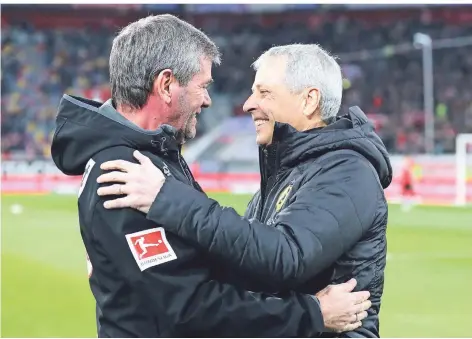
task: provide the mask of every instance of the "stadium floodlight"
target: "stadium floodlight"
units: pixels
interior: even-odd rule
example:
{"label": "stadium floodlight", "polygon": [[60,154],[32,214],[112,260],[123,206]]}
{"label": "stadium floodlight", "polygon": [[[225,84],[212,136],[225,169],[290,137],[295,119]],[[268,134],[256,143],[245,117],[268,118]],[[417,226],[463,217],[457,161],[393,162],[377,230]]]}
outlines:
{"label": "stadium floodlight", "polygon": [[459,206],[463,206],[467,204],[467,200],[468,172],[468,168],[472,166],[472,161],[468,160],[467,155],[468,146],[472,145],[472,134],[458,134],[456,138],[456,199],[455,203]]}
{"label": "stadium floodlight", "polygon": [[429,35],[421,33],[415,33],[413,39],[413,44],[415,48],[422,48],[423,80],[423,94],[424,102],[425,124],[424,130],[425,134],[425,147],[427,153],[434,153],[434,103],[433,80],[433,64],[432,41],[431,37]]}
{"label": "stadium floodlight", "polygon": [[423,46],[432,46],[432,40],[430,36],[426,34],[422,33],[415,33],[413,39],[414,37],[414,44],[415,48],[423,48]]}

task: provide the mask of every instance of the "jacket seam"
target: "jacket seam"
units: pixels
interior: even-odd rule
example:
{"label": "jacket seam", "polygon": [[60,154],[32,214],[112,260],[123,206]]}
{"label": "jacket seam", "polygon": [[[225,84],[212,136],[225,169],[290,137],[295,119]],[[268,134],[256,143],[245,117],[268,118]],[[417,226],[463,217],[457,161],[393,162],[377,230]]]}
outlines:
{"label": "jacket seam", "polygon": [[97,205],[101,202],[99,198],[95,204],[94,204],[91,215],[89,222],[90,222],[92,226],[91,228],[91,232],[94,240],[97,241],[96,236],[94,231],[95,229],[95,223],[93,223],[97,209]]}
{"label": "jacket seam", "polygon": [[[328,212],[333,218],[335,220],[336,220],[338,231],[341,232],[341,229],[339,221],[333,213],[327,209],[319,207],[319,208],[324,210]],[[344,254],[345,250],[345,246],[344,242],[341,242],[342,246],[342,251]],[[317,237],[319,242],[321,243],[321,242],[318,236]]]}
{"label": "jacket seam", "polygon": [[[361,136],[353,137],[342,140],[344,142],[350,141],[351,140],[364,139],[368,139],[364,132],[362,131],[361,130],[362,135]],[[326,143],[317,145],[316,149],[317,148],[321,148],[321,147],[330,145],[335,143],[339,143],[340,141],[341,140],[336,140]],[[329,131],[325,131],[325,133],[331,132]],[[335,150],[331,152],[339,151],[337,150]],[[339,150],[343,150],[344,149],[339,149]],[[320,133],[322,133],[321,131]]]}
{"label": "jacket seam", "polygon": [[364,231],[363,225],[359,216],[359,214],[356,205],[353,200],[352,198],[346,190],[342,187],[339,188],[349,197],[349,198],[356,214],[356,216],[357,218],[362,231],[362,234],[364,234],[365,230]]}
{"label": "jacket seam", "polygon": [[[317,206],[318,209],[328,212],[336,222],[337,224],[338,231],[341,231],[339,221],[333,213],[329,210],[320,206]],[[317,238],[318,242],[322,245],[322,243],[318,235],[315,234],[311,229],[312,228],[307,227],[306,229]],[[343,254],[345,248],[344,243],[342,243],[343,250]],[[309,190],[313,190],[315,188],[309,188]],[[311,211],[310,213],[312,213]]]}
{"label": "jacket seam", "polygon": [[64,94],[63,98],[68,101],[83,108],[96,112],[98,112],[98,108],[86,103],[80,101],[67,94]]}
{"label": "jacket seam", "polygon": [[[354,158],[358,159],[366,164],[369,168],[372,175],[376,181],[379,188],[376,195],[378,201],[382,191],[383,191],[383,188],[380,183],[380,178],[376,178],[377,173],[374,173],[374,169],[365,157],[359,153],[355,151],[351,151],[356,153],[343,153],[348,157]],[[341,187],[340,187],[343,192],[348,196],[352,203],[356,212],[356,216],[358,217],[359,222],[360,222],[363,233],[365,231],[362,226],[356,206],[353,201],[351,196]],[[371,216],[371,220],[375,220],[375,214],[377,213],[377,209],[374,209],[374,210]],[[323,161],[320,162],[323,163]]]}

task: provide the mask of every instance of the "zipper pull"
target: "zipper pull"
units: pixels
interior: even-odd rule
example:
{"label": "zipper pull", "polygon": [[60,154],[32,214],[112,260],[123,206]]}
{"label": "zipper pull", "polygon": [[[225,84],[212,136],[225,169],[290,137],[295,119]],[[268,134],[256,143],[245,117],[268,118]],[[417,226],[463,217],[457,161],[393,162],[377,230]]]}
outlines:
{"label": "zipper pull", "polygon": [[155,140],[151,140],[151,145],[156,148],[159,148],[159,151],[165,155],[166,156],[168,156],[168,149],[164,147],[164,144],[165,138],[163,138],[162,143],[159,141]]}

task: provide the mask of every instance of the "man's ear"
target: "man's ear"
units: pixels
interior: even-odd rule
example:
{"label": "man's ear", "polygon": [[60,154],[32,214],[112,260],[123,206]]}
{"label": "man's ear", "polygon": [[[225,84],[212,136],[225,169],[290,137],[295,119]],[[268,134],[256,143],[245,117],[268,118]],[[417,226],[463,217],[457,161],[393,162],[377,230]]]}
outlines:
{"label": "man's ear", "polygon": [[308,117],[312,116],[318,110],[321,96],[318,88],[310,87],[312,88],[308,88],[304,91],[305,101],[305,106],[303,110],[303,114]]}
{"label": "man's ear", "polygon": [[155,79],[153,86],[153,93],[161,97],[166,103],[170,103],[172,98],[171,90],[171,86],[176,80],[171,69],[165,69],[160,72]]}

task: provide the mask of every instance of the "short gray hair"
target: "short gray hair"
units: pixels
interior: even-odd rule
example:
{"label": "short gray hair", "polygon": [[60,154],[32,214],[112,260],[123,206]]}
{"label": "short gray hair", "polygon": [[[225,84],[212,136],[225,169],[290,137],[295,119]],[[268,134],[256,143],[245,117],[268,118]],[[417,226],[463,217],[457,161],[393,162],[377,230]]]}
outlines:
{"label": "short gray hair", "polygon": [[294,93],[298,93],[308,87],[317,87],[320,91],[320,105],[321,117],[324,122],[329,123],[337,114],[341,106],[343,86],[343,82],[341,69],[335,58],[317,44],[294,44],[288,45],[273,47],[262,54],[253,64],[253,68],[257,71],[262,63],[269,57],[287,56],[287,62],[285,78],[287,87]]}
{"label": "short gray hair", "polygon": [[215,64],[219,65],[221,61],[218,48],[208,36],[190,24],[172,15],[165,14],[146,17],[130,24],[120,31],[113,41],[109,62],[110,78],[112,97],[115,104],[124,104],[136,109],[142,108],[152,92],[155,78],[163,69],[171,69],[176,79],[182,86],[186,86],[193,76],[200,71],[200,57],[207,57]]}

